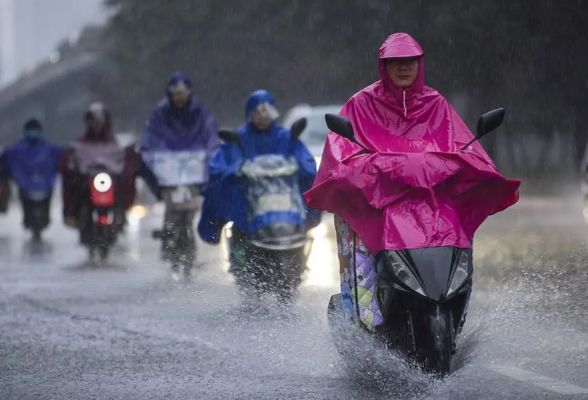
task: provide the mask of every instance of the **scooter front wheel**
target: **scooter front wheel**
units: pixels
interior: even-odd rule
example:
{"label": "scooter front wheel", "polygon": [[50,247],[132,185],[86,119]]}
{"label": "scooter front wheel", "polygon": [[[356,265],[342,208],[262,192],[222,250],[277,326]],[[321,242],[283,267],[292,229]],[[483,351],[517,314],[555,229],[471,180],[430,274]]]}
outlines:
{"label": "scooter front wheel", "polygon": [[101,261],[103,262],[107,260],[109,253],[109,247],[107,246],[101,246],[103,247],[99,247],[98,250],[99,256]]}
{"label": "scooter front wheel", "polygon": [[427,316],[426,323],[420,330],[420,339],[417,343],[417,351],[419,360],[426,372],[434,374],[441,378],[445,378],[450,374],[451,366],[451,360],[453,353],[453,340],[454,342],[452,313],[437,306],[433,314]]}
{"label": "scooter front wheel", "polygon": [[41,236],[41,230],[37,229],[33,229],[33,233],[32,240],[36,243],[41,242],[42,237]]}

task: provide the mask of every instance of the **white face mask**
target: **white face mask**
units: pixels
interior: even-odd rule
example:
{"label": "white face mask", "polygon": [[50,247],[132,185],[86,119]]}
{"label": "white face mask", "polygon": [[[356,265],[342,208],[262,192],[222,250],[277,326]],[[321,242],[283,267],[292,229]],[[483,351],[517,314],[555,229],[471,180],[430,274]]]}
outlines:
{"label": "white face mask", "polygon": [[255,108],[252,115],[256,117],[254,118],[259,118],[265,120],[269,120],[270,122],[274,121],[278,119],[280,115],[276,107],[268,103],[262,103]]}
{"label": "white face mask", "polygon": [[191,91],[182,80],[179,82],[173,85],[168,86],[168,90],[172,95],[175,94],[183,94],[188,95],[192,92]]}

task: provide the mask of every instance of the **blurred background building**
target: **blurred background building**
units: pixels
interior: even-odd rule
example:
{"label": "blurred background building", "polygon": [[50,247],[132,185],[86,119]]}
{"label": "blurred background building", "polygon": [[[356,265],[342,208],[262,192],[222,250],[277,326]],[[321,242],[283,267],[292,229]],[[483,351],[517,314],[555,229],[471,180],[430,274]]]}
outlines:
{"label": "blurred background building", "polygon": [[103,25],[107,17],[102,0],[0,0],[0,49],[1,59],[0,80],[2,87],[0,91],[0,146],[5,145],[20,136],[23,122],[33,115],[41,119],[45,127],[46,136],[63,145],[83,131],[83,111],[92,100],[109,100],[108,91],[113,87],[105,84],[116,72],[107,55],[107,46],[103,39]]}
{"label": "blurred background building", "polygon": [[75,35],[78,30],[87,24],[103,23],[107,16],[101,0],[0,0],[0,86],[4,86],[13,81],[24,71],[33,67],[47,58],[59,42],[69,35]]}

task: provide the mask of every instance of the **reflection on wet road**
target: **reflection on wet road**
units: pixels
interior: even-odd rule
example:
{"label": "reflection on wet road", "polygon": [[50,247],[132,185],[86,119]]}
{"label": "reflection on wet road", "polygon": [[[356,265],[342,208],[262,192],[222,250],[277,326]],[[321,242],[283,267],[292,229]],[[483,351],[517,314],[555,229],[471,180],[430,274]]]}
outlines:
{"label": "reflection on wet road", "polygon": [[492,218],[475,237],[476,288],[465,332],[461,340],[454,375],[444,382],[436,382],[401,365],[400,361],[382,357],[390,374],[385,381],[359,375],[351,381],[335,350],[326,326],[326,304],[338,285],[336,247],[330,220],[313,232],[314,241],[311,258],[299,298],[292,312],[285,312],[271,298],[255,315],[242,309],[231,277],[227,273],[226,248],[200,244],[200,260],[206,264],[196,272],[193,282],[173,282],[165,265],[159,263],[159,244],[150,239],[150,230],[159,224],[158,216],[141,219],[144,213],[138,208],[128,231],[117,246],[108,265],[99,267],[87,264],[84,250],[78,247],[76,234],[55,223],[41,245],[32,244],[20,229],[18,215],[0,218],[0,399],[62,399],[85,398],[114,399],[368,399],[588,399],[588,298],[586,294],[588,254],[585,242],[588,234],[579,206],[523,202],[513,210]]}

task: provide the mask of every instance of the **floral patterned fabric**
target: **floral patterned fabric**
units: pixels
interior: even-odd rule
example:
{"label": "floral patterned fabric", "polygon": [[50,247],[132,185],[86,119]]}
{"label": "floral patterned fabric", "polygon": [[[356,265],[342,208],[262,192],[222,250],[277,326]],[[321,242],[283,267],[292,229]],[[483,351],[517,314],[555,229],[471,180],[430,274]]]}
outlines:
{"label": "floral patterned fabric", "polygon": [[374,327],[383,324],[383,318],[375,294],[376,285],[378,277],[375,256],[369,253],[361,240],[340,217],[335,216],[335,226],[337,234],[341,284],[341,307],[345,316],[356,319],[359,313],[359,320],[370,330]]}

